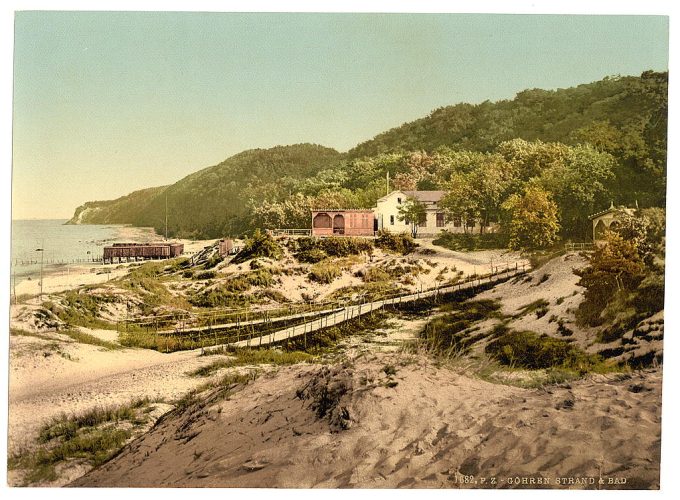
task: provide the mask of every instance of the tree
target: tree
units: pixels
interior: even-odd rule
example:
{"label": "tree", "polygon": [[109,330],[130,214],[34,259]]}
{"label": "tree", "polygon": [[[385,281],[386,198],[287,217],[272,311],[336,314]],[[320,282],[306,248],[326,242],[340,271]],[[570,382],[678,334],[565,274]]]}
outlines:
{"label": "tree", "polygon": [[554,243],[560,227],[557,214],[557,206],[546,191],[535,185],[529,185],[522,195],[513,194],[503,203],[502,208],[508,212],[508,218],[507,222],[509,237],[509,247],[513,249],[527,249],[544,248]]}
{"label": "tree", "polygon": [[614,176],[613,171],[615,162],[613,157],[607,153],[600,152],[588,145],[579,145],[568,148],[563,158],[553,164],[542,172],[538,180],[541,187],[552,194],[560,209],[560,218],[563,234],[583,239],[590,228],[588,221],[588,216],[596,211],[596,207],[604,205],[609,197],[609,192],[606,185]]}
{"label": "tree", "polygon": [[601,324],[603,320],[600,315],[617,294],[623,294],[635,289],[640,283],[644,277],[645,266],[634,241],[625,239],[613,231],[606,231],[604,239],[604,243],[598,246],[592,254],[588,257],[589,263],[588,267],[574,272],[581,277],[578,285],[585,287],[584,298],[577,311],[577,316],[581,322],[594,326]]}
{"label": "tree", "polygon": [[411,225],[411,233],[413,238],[417,237],[419,226],[425,222],[427,214],[426,205],[415,198],[410,197],[398,208],[399,214],[398,219]]}
{"label": "tree", "polygon": [[477,197],[472,195],[473,190],[470,175],[458,172],[452,174],[445,186],[446,193],[438,205],[443,210],[448,221],[452,221],[457,220],[461,222],[464,232],[468,232],[467,220],[478,218],[480,212],[479,207],[479,201]]}

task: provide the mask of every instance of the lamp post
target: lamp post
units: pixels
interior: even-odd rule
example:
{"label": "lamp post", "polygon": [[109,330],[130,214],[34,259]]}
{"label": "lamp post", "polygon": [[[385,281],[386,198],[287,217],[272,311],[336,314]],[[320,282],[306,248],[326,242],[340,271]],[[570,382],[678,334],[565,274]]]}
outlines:
{"label": "lamp post", "polygon": [[39,248],[35,251],[41,253],[40,277],[40,302],[42,305],[43,287],[43,274],[44,252],[44,248]]}

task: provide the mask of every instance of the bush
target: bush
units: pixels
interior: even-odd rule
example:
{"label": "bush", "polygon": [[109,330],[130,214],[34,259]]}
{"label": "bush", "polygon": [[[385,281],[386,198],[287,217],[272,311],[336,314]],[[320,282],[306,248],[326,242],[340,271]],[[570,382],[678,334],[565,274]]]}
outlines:
{"label": "bush", "polygon": [[600,361],[596,356],[589,355],[577,347],[562,339],[558,339],[528,331],[513,331],[503,335],[486,346],[485,352],[493,356],[501,363],[512,366],[533,369],[559,367],[573,369],[585,372],[594,364]]}
{"label": "bush", "polygon": [[193,279],[202,280],[215,278],[217,273],[214,271],[201,271],[203,272],[198,272],[194,274],[193,275]]}
{"label": "bush", "polygon": [[433,241],[433,244],[455,251],[460,251],[462,250],[469,251],[481,249],[494,249],[507,248],[508,244],[508,234],[500,233],[473,234],[471,233],[451,233],[445,230]]}
{"label": "bush", "polygon": [[316,282],[324,284],[329,284],[341,275],[341,269],[336,265],[329,262],[322,262],[314,265],[312,267],[309,274],[309,279]]}
{"label": "bush", "polygon": [[306,250],[300,252],[295,255],[299,262],[308,263],[316,263],[321,261],[327,258],[328,256],[324,251],[318,248],[314,248]]}
{"label": "bush", "polygon": [[[480,339],[469,335],[477,322],[492,318],[500,318],[500,302],[488,299],[459,302],[446,303],[441,310],[456,311],[430,321],[420,335],[420,339],[424,339],[429,349],[446,353],[451,350],[465,350],[474,342]],[[495,329],[492,333],[498,333]]]}
{"label": "bush", "polygon": [[368,283],[369,282],[378,282],[387,281],[392,277],[389,273],[383,269],[378,267],[371,267],[373,268],[368,268],[365,272],[363,276],[363,281]]}
{"label": "bush", "polygon": [[258,228],[251,238],[247,239],[242,250],[237,254],[233,260],[236,264],[244,262],[251,259],[260,257],[271,258],[277,260],[281,257],[283,253],[282,249],[279,245],[269,233],[260,231]]}
{"label": "bush", "polygon": [[311,263],[316,263],[321,261],[328,257],[346,257],[352,255],[358,255],[364,253],[371,253],[373,248],[371,241],[366,239],[350,237],[329,237],[327,238],[302,238],[295,240],[291,243],[296,257],[300,262]]}
{"label": "bush", "polygon": [[393,233],[384,230],[380,230],[375,241],[375,246],[384,250],[405,255],[412,252],[417,246],[412,237],[406,233]]}
{"label": "bush", "polygon": [[521,317],[530,313],[535,313],[537,318],[543,317],[548,312],[549,308],[549,302],[544,299],[539,299],[520,308],[519,312],[515,317]]}
{"label": "bush", "polygon": [[274,281],[274,279],[270,271],[266,269],[259,269],[248,273],[246,278],[249,284],[253,286],[260,287],[268,287],[272,285]]}
{"label": "bush", "polygon": [[203,266],[204,269],[211,269],[213,268],[223,261],[223,257],[218,254],[220,253],[215,253]]}

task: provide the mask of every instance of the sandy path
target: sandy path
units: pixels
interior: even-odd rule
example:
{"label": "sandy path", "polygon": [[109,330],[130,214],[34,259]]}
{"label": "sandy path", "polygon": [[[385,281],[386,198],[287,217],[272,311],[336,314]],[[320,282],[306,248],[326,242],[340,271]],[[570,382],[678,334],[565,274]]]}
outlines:
{"label": "sandy path", "polygon": [[[637,373],[630,378],[597,377],[545,390],[525,389],[493,384],[435,367],[424,359],[384,354],[330,367],[302,366],[281,369],[276,376],[261,378],[226,400],[212,400],[167,418],[147,434],[130,444],[118,457],[75,482],[76,486],[307,487],[337,488],[342,487],[490,487],[478,481],[495,479],[497,487],[516,487],[507,480],[516,477],[547,478],[554,487],[558,477],[626,479],[628,488],[658,488],[660,440],[660,372]],[[465,485],[459,482],[461,475],[473,475],[478,484]],[[390,379],[384,371],[390,365],[397,372]],[[318,413],[321,402],[326,412]]]}
{"label": "sandy path", "polygon": [[[39,339],[22,337],[12,339],[10,366],[9,405],[9,451],[29,445],[35,438],[41,426],[52,418],[63,413],[77,413],[98,405],[104,406],[125,404],[137,398],[149,397],[174,400],[204,381],[187,376],[186,372],[215,360],[200,356],[196,350],[167,354],[138,349],[125,349],[110,351],[94,346],[72,343],[50,343]],[[50,351],[48,344],[60,346],[56,352],[54,346]]]}

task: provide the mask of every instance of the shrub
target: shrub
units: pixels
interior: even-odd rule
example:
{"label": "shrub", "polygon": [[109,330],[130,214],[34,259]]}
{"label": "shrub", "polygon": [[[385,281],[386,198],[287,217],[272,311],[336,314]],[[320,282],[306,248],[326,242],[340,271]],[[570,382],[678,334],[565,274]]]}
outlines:
{"label": "shrub", "polygon": [[344,257],[366,253],[370,254],[373,247],[371,241],[366,239],[350,237],[329,237],[327,238],[301,238],[291,243],[297,259],[301,262],[312,263],[316,263],[328,257]]}
{"label": "shrub", "polygon": [[444,229],[432,243],[451,250],[458,251],[464,250],[469,251],[480,249],[492,249],[507,248],[508,244],[508,236],[504,233],[487,233],[483,234],[461,233],[450,233]]}
{"label": "shrub", "polygon": [[537,318],[541,318],[548,312],[549,308],[549,302],[544,299],[539,299],[520,308],[519,312],[515,317],[521,317],[527,314],[531,313],[535,313]]}
{"label": "shrub", "polygon": [[270,271],[266,269],[259,269],[248,273],[246,278],[248,283],[253,286],[260,287],[267,287],[273,285],[274,279]]}
{"label": "shrub", "polygon": [[309,279],[316,282],[324,284],[329,284],[341,275],[341,270],[337,265],[329,262],[319,262],[321,263],[314,264],[311,269],[309,275]]}
{"label": "shrub", "polygon": [[215,253],[208,261],[204,263],[203,268],[207,270],[207,269],[211,269],[213,268],[223,261],[223,257],[218,254],[220,253]]}
{"label": "shrub", "polygon": [[493,356],[501,363],[512,366],[533,369],[560,367],[578,370],[584,372],[599,361],[599,357],[589,355],[577,347],[562,339],[558,339],[528,331],[512,331],[501,336],[486,346],[485,352]]}
{"label": "shrub", "polygon": [[[421,333],[419,338],[424,339],[429,349],[441,352],[447,352],[451,350],[463,350],[479,339],[468,335],[477,322],[490,318],[500,318],[500,305],[497,301],[485,299],[480,300],[450,303],[441,306],[443,310],[454,310],[455,312],[437,318],[429,322]],[[491,334],[498,334],[498,330],[493,330]]]}
{"label": "shrub", "polygon": [[217,273],[214,271],[201,271],[203,272],[198,272],[193,275],[193,279],[202,280],[215,278]]}
{"label": "shrub", "polygon": [[288,297],[278,290],[270,289],[269,288],[260,291],[255,294],[256,297],[261,298],[266,298],[279,303],[287,303],[292,301]]}
{"label": "shrub", "polygon": [[321,261],[327,258],[328,256],[324,251],[318,248],[314,248],[300,252],[295,255],[298,261],[305,263],[316,263]]}
{"label": "shrub", "polygon": [[412,237],[406,233],[393,233],[384,230],[380,230],[375,241],[375,246],[384,250],[405,255],[413,251],[417,246]]}
{"label": "shrub", "polygon": [[269,233],[260,231],[258,228],[254,233],[252,237],[247,239],[242,250],[236,255],[232,262],[237,263],[241,263],[251,259],[260,257],[271,258],[277,260],[281,257],[283,253],[282,249],[279,245]]}
{"label": "shrub", "polygon": [[363,282],[377,282],[388,281],[391,277],[390,273],[381,268],[377,267],[371,267],[373,268],[368,268],[365,272],[363,276]]}

